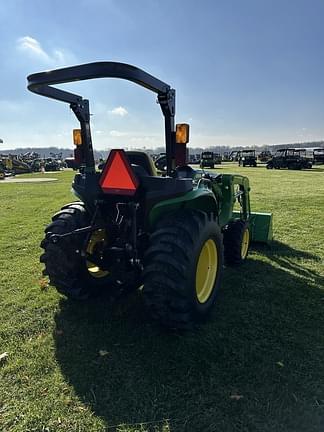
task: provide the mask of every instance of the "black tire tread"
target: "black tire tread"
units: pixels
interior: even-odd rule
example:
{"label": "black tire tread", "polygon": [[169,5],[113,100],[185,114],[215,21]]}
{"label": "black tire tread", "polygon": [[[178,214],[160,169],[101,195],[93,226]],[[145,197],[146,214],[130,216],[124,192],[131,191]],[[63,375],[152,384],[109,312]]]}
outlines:
{"label": "black tire tread", "polygon": [[224,232],[223,243],[224,241],[224,256],[226,265],[233,266],[237,266],[243,263],[241,256],[241,246],[243,234],[245,230],[248,226],[248,222],[240,219],[236,219],[228,224]]}
{"label": "black tire tread", "polygon": [[44,249],[44,253],[40,257],[40,262],[46,265],[42,275],[48,275],[50,284],[56,287],[57,291],[69,298],[81,300],[96,296],[102,288],[105,282],[105,278],[97,280],[86,274],[85,260],[76,251],[81,249],[83,239],[77,236],[66,239],[61,239],[59,243],[54,244],[48,240],[49,233],[58,234],[66,233],[89,224],[89,216],[82,202],[75,202],[66,205],[58,212],[53,215],[52,221],[45,229],[45,237],[41,242],[40,246]]}
{"label": "black tire tread", "polygon": [[185,282],[188,276],[188,266],[193,248],[204,226],[209,222],[215,223],[216,227],[218,226],[214,215],[198,211],[184,211],[180,214],[176,213],[161,219],[157,225],[156,230],[151,236],[150,245],[145,253],[143,277],[144,286],[143,291],[144,300],[149,309],[152,318],[168,328],[187,329],[192,328],[193,320],[190,301],[186,289]]}

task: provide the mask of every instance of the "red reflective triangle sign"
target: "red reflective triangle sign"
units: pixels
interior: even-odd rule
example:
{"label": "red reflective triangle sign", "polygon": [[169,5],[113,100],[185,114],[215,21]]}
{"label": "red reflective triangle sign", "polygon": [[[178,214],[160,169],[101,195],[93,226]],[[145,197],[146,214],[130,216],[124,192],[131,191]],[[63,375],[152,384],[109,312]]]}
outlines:
{"label": "red reflective triangle sign", "polygon": [[128,161],[124,150],[111,150],[105,167],[100,179],[99,183],[103,191],[107,193],[125,195],[134,195],[137,189],[138,185],[138,181]]}

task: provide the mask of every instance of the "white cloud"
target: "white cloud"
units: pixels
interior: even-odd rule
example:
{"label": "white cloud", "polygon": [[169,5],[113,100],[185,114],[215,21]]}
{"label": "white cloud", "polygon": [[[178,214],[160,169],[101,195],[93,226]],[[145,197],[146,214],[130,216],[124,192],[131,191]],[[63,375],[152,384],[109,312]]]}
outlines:
{"label": "white cloud", "polygon": [[127,115],[128,113],[128,112],[125,107],[120,106],[115,108],[110,111],[109,112],[109,113],[114,115],[123,117]]}
{"label": "white cloud", "polygon": [[74,59],[72,55],[66,52],[61,49],[55,49],[50,53],[46,52],[43,48],[40,42],[36,39],[30,36],[20,37],[17,41],[17,49],[25,53],[29,56],[42,62],[52,66],[61,66],[70,63],[74,63]]}
{"label": "white cloud", "polygon": [[122,132],[117,130],[112,130],[109,132],[110,136],[115,137],[122,137],[127,136],[130,134],[126,132]]}
{"label": "white cloud", "polygon": [[151,143],[153,144],[163,142],[163,135],[161,134],[162,135],[156,134],[158,135],[145,135],[131,136],[133,137],[129,140],[132,142],[137,144],[144,143],[144,144]]}
{"label": "white cloud", "polygon": [[50,58],[47,53],[43,50],[40,43],[35,39],[29,36],[25,36],[20,38],[17,40],[17,47],[22,51],[24,51],[34,56],[42,59],[48,62]]}

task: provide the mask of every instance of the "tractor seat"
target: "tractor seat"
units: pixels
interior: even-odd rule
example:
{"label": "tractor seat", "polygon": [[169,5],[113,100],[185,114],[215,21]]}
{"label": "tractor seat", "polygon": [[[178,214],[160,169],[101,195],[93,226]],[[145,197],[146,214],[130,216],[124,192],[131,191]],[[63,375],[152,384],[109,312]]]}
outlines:
{"label": "tractor seat", "polygon": [[147,177],[148,175],[147,171],[141,166],[136,164],[133,164],[132,162],[131,167],[134,173],[139,179],[143,177]]}
{"label": "tractor seat", "polygon": [[148,176],[157,176],[157,172],[153,162],[149,155],[147,153],[139,151],[126,151],[126,154],[129,161],[131,165],[135,165],[142,168]]}

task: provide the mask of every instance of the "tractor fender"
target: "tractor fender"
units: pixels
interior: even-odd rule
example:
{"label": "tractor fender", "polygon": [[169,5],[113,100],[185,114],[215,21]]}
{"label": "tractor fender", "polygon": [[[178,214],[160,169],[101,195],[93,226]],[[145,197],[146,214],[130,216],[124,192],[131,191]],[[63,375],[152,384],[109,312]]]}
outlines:
{"label": "tractor fender", "polygon": [[219,206],[216,198],[212,190],[207,187],[200,187],[176,198],[164,200],[152,207],[149,214],[149,222],[150,228],[153,228],[157,221],[164,215],[178,210],[191,209],[199,210],[210,213],[215,213],[218,217],[219,211]]}

